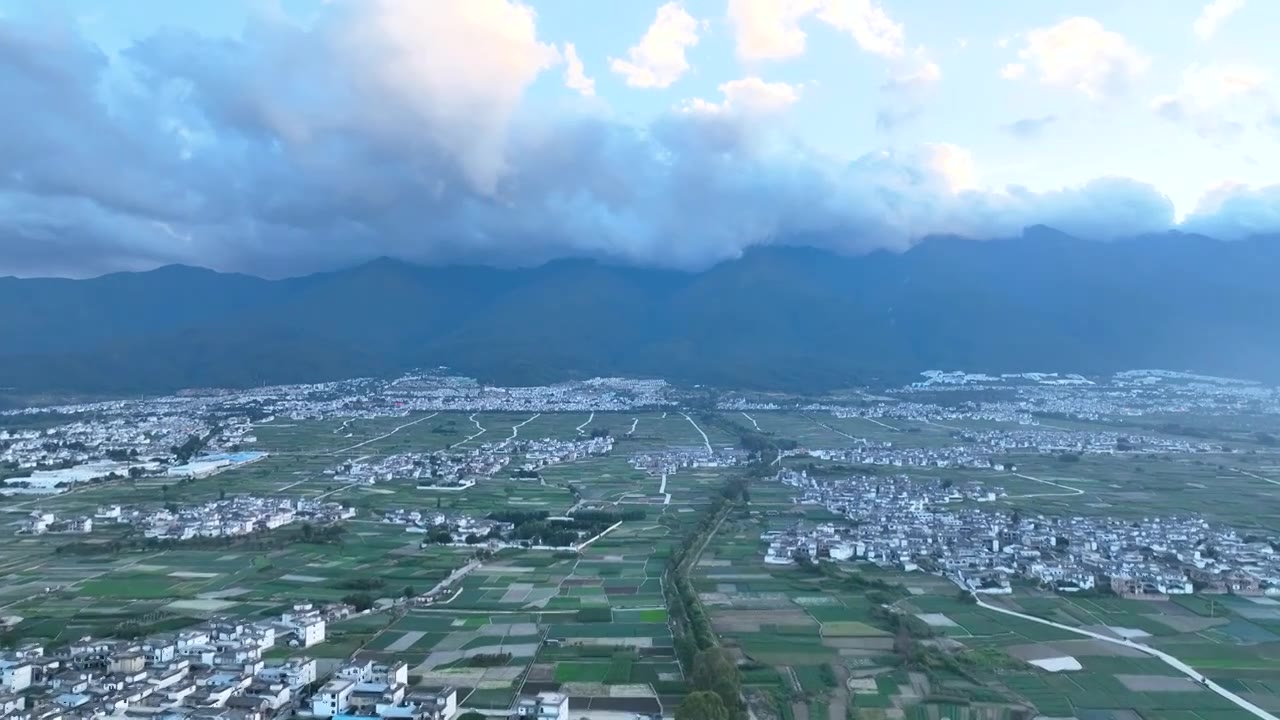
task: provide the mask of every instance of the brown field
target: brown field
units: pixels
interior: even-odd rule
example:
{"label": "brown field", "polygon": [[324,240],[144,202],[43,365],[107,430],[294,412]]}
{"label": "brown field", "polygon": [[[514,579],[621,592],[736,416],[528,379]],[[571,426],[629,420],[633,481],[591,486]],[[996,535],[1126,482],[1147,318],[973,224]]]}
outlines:
{"label": "brown field", "polygon": [[1114,676],[1119,680],[1129,689],[1136,692],[1201,692],[1205,690],[1202,686],[1186,677],[1180,676],[1174,677],[1164,676],[1118,674]]}
{"label": "brown field", "polygon": [[1154,615],[1153,619],[1181,633],[1193,633],[1202,631],[1211,627],[1228,624],[1229,619],[1224,617],[1213,617],[1209,618],[1195,615]]}
{"label": "brown field", "polygon": [[885,637],[829,637],[823,639],[822,644],[827,647],[843,650],[865,650],[884,651],[893,649],[893,639]]}
{"label": "brown field", "polygon": [[1095,639],[1081,639],[1056,641],[1051,644],[1064,654],[1083,657],[1093,656],[1142,658],[1148,655],[1136,649]]}

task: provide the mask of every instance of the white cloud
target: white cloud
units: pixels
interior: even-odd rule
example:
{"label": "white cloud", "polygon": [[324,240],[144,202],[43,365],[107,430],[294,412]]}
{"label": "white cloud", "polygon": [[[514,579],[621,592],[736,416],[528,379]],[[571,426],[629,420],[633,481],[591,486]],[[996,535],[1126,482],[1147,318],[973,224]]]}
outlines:
{"label": "white cloud", "polygon": [[1183,221],[1182,228],[1187,231],[1201,233],[1222,239],[1241,239],[1256,235],[1280,232],[1280,185],[1256,187],[1229,180],[1211,186],[1201,198],[1193,212]]}
{"label": "white cloud", "polygon": [[[465,2],[423,3],[412,0],[367,0],[341,5],[343,11],[331,26],[337,56],[350,73],[355,108],[365,108],[361,122],[382,125],[386,130],[399,133],[407,127],[389,127],[398,121],[406,125],[417,124],[442,152],[454,155],[468,180],[481,192],[492,192],[505,170],[504,151],[508,123],[528,86],[541,72],[560,61],[556,47],[538,41],[534,11],[521,3],[507,0],[469,0]],[[280,121],[296,124],[295,137],[304,138],[314,120],[303,115],[280,116]]]}
{"label": "white cloud", "polygon": [[1203,39],[1208,39],[1216,32],[1218,25],[1245,6],[1245,0],[1214,0],[1205,6],[1200,14],[1193,24],[1193,29],[1196,35]]}
{"label": "white cloud", "polygon": [[850,34],[864,51],[887,57],[897,57],[903,53],[904,31],[902,25],[893,21],[880,5],[872,0],[826,0],[818,15],[819,19],[836,29]]}
{"label": "white cloud", "polygon": [[811,16],[839,31],[851,36],[863,51],[886,57],[897,57],[903,54],[904,31],[901,24],[895,22],[875,0],[729,0],[728,17],[734,28],[738,56],[745,60],[774,60],[799,56],[805,52],[806,34],[799,26],[800,21]]}
{"label": "white cloud", "polygon": [[586,75],[583,64],[577,53],[574,43],[565,43],[562,53],[566,64],[564,75],[565,86],[585,96],[595,96],[594,80]]}
{"label": "white cloud", "polygon": [[774,113],[784,110],[800,99],[800,87],[782,82],[767,82],[758,77],[747,77],[720,84],[718,88],[724,98],[719,104],[699,98],[695,98],[684,103],[679,107],[683,112],[710,114],[723,114],[727,113],[761,115]]}
{"label": "white cloud", "polygon": [[941,80],[942,74],[940,66],[936,63],[923,56],[919,56],[916,61],[903,67],[900,71],[892,75],[889,82],[885,84],[884,89],[894,91],[916,91],[926,89],[935,85]]}
{"label": "white cloud", "polygon": [[1042,84],[1077,90],[1094,99],[1117,96],[1126,92],[1133,80],[1146,71],[1150,61],[1130,44],[1122,34],[1107,30],[1096,20],[1086,17],[1075,17],[1048,28],[1033,30],[1027,33],[1025,47],[1017,53],[1021,62],[1006,66],[1002,72],[1003,77],[1020,77],[1026,69],[1035,68]]}
{"label": "white cloud", "polygon": [[658,9],[655,19],[637,45],[629,48],[627,59],[612,58],[609,65],[613,71],[623,76],[629,86],[644,88],[667,88],[690,69],[685,50],[698,44],[698,23],[678,2],[669,2]]}
{"label": "white cloud", "polygon": [[977,174],[972,152],[957,145],[946,143],[926,144],[923,149],[925,164],[943,180],[948,190],[954,193],[977,188]]}
{"label": "white cloud", "polygon": [[1023,63],[1010,63],[1001,68],[1000,73],[1000,77],[1007,80],[1014,80],[1019,79],[1025,75],[1026,67]]}
{"label": "white cloud", "polygon": [[822,0],[729,0],[728,17],[734,29],[737,55],[743,60],[775,60],[798,56],[804,53],[806,44],[806,34],[798,25],[800,20],[816,11]]}
{"label": "white cloud", "polygon": [[1180,86],[1175,94],[1156,97],[1150,106],[1160,116],[1170,121],[1189,124],[1201,137],[1225,139],[1237,135],[1244,129],[1242,124],[1231,117],[1243,113],[1267,112],[1273,103],[1267,87],[1271,74],[1264,68],[1241,64],[1191,65],[1184,73]]}
{"label": "white cloud", "polygon": [[881,86],[881,104],[877,111],[877,128],[883,131],[892,131],[922,114],[932,90],[941,81],[942,71],[938,64],[930,59],[922,48],[912,54],[897,61],[888,81]]}

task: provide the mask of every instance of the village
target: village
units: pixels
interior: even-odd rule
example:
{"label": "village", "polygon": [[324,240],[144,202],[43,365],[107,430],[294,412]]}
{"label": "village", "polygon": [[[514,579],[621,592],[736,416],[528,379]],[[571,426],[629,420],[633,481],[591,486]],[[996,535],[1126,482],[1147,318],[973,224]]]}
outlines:
{"label": "village", "polygon": [[813,478],[803,471],[785,470],[778,474],[779,481],[798,490],[794,502],[820,505],[848,519],[848,524],[826,523],[815,527],[765,532],[760,539],[768,545],[763,560],[771,565],[810,561],[866,561],[907,571],[927,571],[956,578],[986,593],[1007,594],[1018,579],[1063,592],[1104,591],[1126,596],[1189,594],[1195,592],[1280,596],[1280,538],[1247,536],[1194,517],[1147,518],[1137,522],[1106,517],[1026,515],[983,507],[1007,495],[1003,489],[973,482],[958,486],[942,480],[917,480],[902,476],[857,476],[841,479]]}
{"label": "village", "polygon": [[570,440],[545,438],[534,440],[506,440],[484,444],[468,449],[450,449],[424,453],[402,453],[379,457],[364,457],[346,462],[327,472],[344,482],[372,485],[389,482],[409,482],[420,489],[463,490],[474,485],[476,478],[491,477],[498,474],[518,459],[518,466],[512,473],[516,479],[537,478],[539,469],[582,458],[607,454],[613,449],[614,441],[608,434]]}
{"label": "village", "polygon": [[[505,412],[614,411],[674,405],[675,390],[663,381],[604,378],[546,386],[515,388],[487,386],[469,378],[433,373],[407,375],[392,381],[361,379],[303,385],[278,386],[234,391],[193,391],[169,397],[62,405],[0,412],[0,417],[39,414],[53,418],[65,415],[69,421],[41,429],[0,429],[0,495],[57,495],[82,485],[150,477],[203,478],[263,459],[268,454],[249,449],[256,443],[255,424],[337,417],[359,418],[404,417],[411,413],[455,410]],[[342,464],[330,474],[346,474],[352,482],[370,483],[395,477],[417,480],[421,486],[458,489],[467,485],[467,477],[492,475],[504,468],[513,452],[524,454],[523,470],[531,472],[550,464],[608,452],[613,440],[589,435],[576,441],[547,440],[486,443],[478,448]]]}
{"label": "village", "polygon": [[298,522],[327,525],[355,517],[355,510],[335,502],[323,502],[297,497],[281,497],[265,498],[248,495],[239,495],[196,505],[180,506],[171,503],[159,508],[131,508],[114,505],[99,507],[94,514],[59,518],[52,512],[32,511],[19,533],[36,535],[51,533],[90,533],[96,528],[114,526],[131,526],[139,530],[145,539],[183,541],[198,538],[236,537],[273,530]]}
{"label": "village", "polygon": [[254,622],[219,617],[190,629],[133,640],[83,638],[52,650],[34,642],[0,653],[0,715],[7,719],[42,720],[112,717],[123,718],[180,717],[237,720],[261,720],[292,715],[317,718],[364,716],[411,718],[415,720],[447,720],[457,712],[457,691],[451,687],[427,689],[410,685],[407,665],[401,661],[388,664],[356,659],[332,669],[301,653],[269,664],[263,656],[276,647],[301,652],[326,640],[326,624],[353,615],[351,606],[297,604],[273,620]]}
{"label": "village", "polygon": [[629,461],[632,467],[654,476],[674,474],[683,469],[706,468],[724,468],[737,466],[749,461],[749,455],[746,451],[734,448],[711,449],[704,447],[693,447],[665,451],[636,453],[630,456]]}
{"label": "village", "polygon": [[382,522],[404,526],[406,532],[425,535],[420,544],[424,549],[436,545],[482,548],[491,551],[508,549],[580,551],[616,527],[623,515],[588,511],[562,516],[553,516],[544,511],[514,511],[493,513],[486,517],[475,517],[465,513],[434,510],[421,511],[396,508],[382,513]]}

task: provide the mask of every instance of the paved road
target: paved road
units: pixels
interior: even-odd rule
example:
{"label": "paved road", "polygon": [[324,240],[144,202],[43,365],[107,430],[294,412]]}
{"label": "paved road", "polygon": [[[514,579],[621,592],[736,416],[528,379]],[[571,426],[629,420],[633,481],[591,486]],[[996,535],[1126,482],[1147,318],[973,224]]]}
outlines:
{"label": "paved road", "polygon": [[[1161,660],[1175,669],[1246,711],[1263,720],[1280,720],[1277,716],[1259,707],[1212,681],[1193,668],[1169,654],[1150,646],[1128,640],[1117,639],[1103,634],[1070,626],[996,606],[986,602],[974,594],[979,606],[995,612],[1058,628],[1066,631],[1138,650]],[[972,588],[964,588],[972,593]]]}

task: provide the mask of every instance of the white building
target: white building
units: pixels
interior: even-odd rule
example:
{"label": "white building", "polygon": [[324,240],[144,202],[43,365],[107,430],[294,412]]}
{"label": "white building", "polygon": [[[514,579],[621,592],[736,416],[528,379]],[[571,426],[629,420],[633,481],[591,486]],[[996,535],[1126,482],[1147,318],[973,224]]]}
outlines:
{"label": "white building", "polygon": [[353,680],[339,678],[331,680],[323,686],[312,696],[311,709],[313,715],[322,718],[330,718],[346,711],[350,704],[350,698],[356,684]]}
{"label": "white building", "polygon": [[281,682],[294,689],[304,687],[316,681],[317,664],[315,659],[307,658],[292,658],[282,665],[265,668],[258,673],[259,678],[273,682]]}
{"label": "white building", "polygon": [[279,625],[288,633],[294,636],[286,641],[291,647],[310,647],[324,641],[326,637],[326,622],[321,614],[308,603],[295,604],[292,609],[282,614]]}
{"label": "white building", "polygon": [[524,697],[519,699],[516,706],[516,716],[526,720],[569,720],[569,704],[567,695],[549,691],[543,691],[532,697]]}
{"label": "white building", "polygon": [[24,660],[12,660],[0,659],[0,685],[6,692],[19,692],[31,686],[32,678],[32,664]]}

